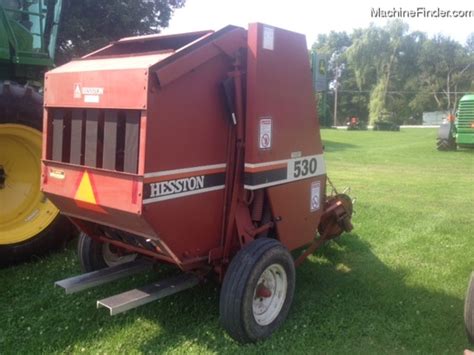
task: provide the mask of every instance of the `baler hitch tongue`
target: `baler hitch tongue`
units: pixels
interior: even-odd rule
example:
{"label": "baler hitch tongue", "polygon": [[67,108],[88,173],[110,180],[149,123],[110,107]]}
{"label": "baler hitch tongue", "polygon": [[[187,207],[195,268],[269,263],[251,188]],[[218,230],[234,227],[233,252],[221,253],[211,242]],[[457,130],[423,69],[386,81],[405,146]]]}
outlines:
{"label": "baler hitch tongue", "polygon": [[353,201],[346,193],[340,193],[328,198],[326,202],[326,207],[322,217],[319,229],[320,236],[326,239],[331,239],[336,237],[345,232],[350,232],[353,228],[351,221],[353,213]]}
{"label": "baler hitch tongue", "polygon": [[351,198],[345,194],[337,194],[327,198],[325,205],[325,209],[322,215],[318,230],[319,235],[299,257],[295,261],[295,266],[301,265],[307,257],[313,253],[319,248],[325,244],[328,240],[336,238],[344,232],[349,232],[354,228],[351,222],[351,218],[353,213],[353,206]]}

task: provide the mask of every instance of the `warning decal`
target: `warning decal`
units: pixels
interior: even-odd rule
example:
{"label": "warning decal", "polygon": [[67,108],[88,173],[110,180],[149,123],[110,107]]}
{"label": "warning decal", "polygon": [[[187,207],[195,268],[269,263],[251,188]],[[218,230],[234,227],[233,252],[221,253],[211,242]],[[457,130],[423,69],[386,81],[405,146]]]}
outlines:
{"label": "warning decal", "polygon": [[274,29],[269,27],[264,27],[263,30],[263,48],[269,50],[274,50]]}
{"label": "warning decal", "polygon": [[261,120],[260,118],[259,135],[259,148],[262,149],[269,149],[271,148],[272,140],[272,119],[270,118],[262,118]]}
{"label": "warning decal", "polygon": [[311,191],[310,208],[310,212],[314,212],[320,209],[320,181],[316,181],[311,183]]}
{"label": "warning decal", "polygon": [[91,181],[89,175],[87,171],[85,171],[83,175],[78,188],[75,195],[75,200],[77,200],[93,204],[96,204],[96,200],[91,183]]}

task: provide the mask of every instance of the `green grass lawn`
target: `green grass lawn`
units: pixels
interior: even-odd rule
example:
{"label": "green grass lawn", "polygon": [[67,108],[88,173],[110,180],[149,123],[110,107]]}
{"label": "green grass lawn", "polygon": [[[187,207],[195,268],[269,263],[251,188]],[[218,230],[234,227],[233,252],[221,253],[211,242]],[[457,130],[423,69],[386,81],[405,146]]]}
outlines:
{"label": "green grass lawn", "polygon": [[95,309],[96,300],[145,283],[170,271],[145,275],[81,293],[66,296],[62,290],[53,288],[53,282],[80,272],[73,245],[63,252],[30,263],[0,270],[0,354],[15,353],[182,353],[186,352],[211,353],[385,353],[447,353],[459,354],[468,346],[463,329],[463,299],[469,276],[474,267],[474,151],[436,152],[435,147],[436,129],[404,129],[400,132],[347,131],[323,130],[328,175],[339,188],[350,186],[352,196],[357,198],[353,232],[345,235],[321,249],[298,269],[295,299],[289,316],[283,327],[267,341],[254,345],[240,346],[228,337],[218,324],[218,288],[210,283],[112,318],[105,309]]}

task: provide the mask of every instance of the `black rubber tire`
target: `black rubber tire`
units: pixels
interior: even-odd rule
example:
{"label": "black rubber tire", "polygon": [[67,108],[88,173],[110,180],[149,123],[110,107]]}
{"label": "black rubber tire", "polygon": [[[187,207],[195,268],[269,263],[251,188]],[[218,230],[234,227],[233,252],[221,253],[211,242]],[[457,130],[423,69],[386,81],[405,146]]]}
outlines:
{"label": "black rubber tire", "polygon": [[[21,124],[42,131],[43,98],[37,91],[28,86],[23,86],[13,82],[6,82],[0,82],[0,124]],[[35,256],[39,256],[51,251],[64,247],[65,243],[74,235],[74,227],[64,216],[58,215],[43,231],[20,243],[0,245],[0,265],[4,266],[28,260]]]}
{"label": "black rubber tire", "polygon": [[107,264],[104,259],[102,249],[103,247],[101,243],[91,238],[85,233],[81,232],[79,236],[78,241],[77,251],[80,264],[81,268],[83,272],[89,272],[99,270],[107,267]]}
{"label": "black rubber tire", "polygon": [[457,147],[455,142],[454,139],[446,139],[438,138],[437,141],[437,150],[442,151],[455,151]]}
{"label": "black rubber tire", "polygon": [[464,308],[464,323],[467,336],[470,343],[474,344],[474,271],[470,277],[469,283],[466,294]]}
{"label": "black rubber tire", "polygon": [[[78,240],[77,252],[81,268],[83,272],[89,272],[99,270],[111,266],[121,264],[140,258],[140,255],[125,252],[121,255],[117,255],[115,252],[117,248],[113,251],[111,249],[111,244],[100,242],[90,237],[81,231]],[[106,260],[103,253],[106,253],[107,248],[103,248],[108,246],[108,253],[112,252],[114,260],[109,259],[110,265]],[[111,257],[110,253],[108,257]]]}
{"label": "black rubber tire", "polygon": [[[241,343],[255,342],[269,337],[286,319],[293,300],[295,285],[295,271],[294,262],[289,252],[281,243],[274,239],[264,238],[259,238],[241,249],[232,260],[225,275],[220,295],[220,323],[232,338]],[[268,325],[262,326],[257,323],[253,314],[252,305],[254,291],[260,276],[267,267],[276,263],[283,267],[287,275],[287,294],[281,310],[277,317]]]}
{"label": "black rubber tire", "polygon": [[46,229],[26,241],[21,243],[2,245],[0,247],[0,267],[2,267],[17,264],[49,253],[64,248],[69,240],[74,236],[75,230],[72,224],[63,216],[58,216]]}

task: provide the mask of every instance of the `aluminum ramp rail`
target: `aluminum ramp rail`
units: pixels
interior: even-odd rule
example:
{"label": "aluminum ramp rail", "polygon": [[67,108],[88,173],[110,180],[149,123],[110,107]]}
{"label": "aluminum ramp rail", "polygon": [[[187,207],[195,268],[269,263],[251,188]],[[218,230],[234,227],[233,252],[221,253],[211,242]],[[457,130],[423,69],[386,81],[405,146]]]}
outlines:
{"label": "aluminum ramp rail", "polygon": [[119,294],[97,301],[97,308],[102,307],[108,308],[110,311],[110,315],[115,315],[148,303],[165,297],[190,288],[198,284],[200,279],[197,276],[189,274],[181,274],[181,275],[157,282]]}
{"label": "aluminum ramp rail", "polygon": [[65,290],[66,294],[71,294],[100,285],[116,280],[135,274],[147,271],[152,270],[153,266],[151,262],[144,260],[136,260],[130,262],[83,274],[55,282],[55,286],[61,287]]}

